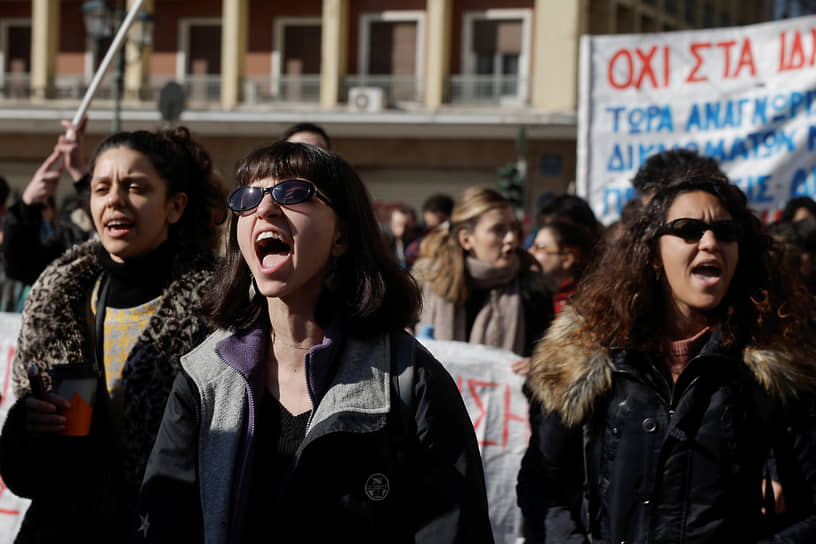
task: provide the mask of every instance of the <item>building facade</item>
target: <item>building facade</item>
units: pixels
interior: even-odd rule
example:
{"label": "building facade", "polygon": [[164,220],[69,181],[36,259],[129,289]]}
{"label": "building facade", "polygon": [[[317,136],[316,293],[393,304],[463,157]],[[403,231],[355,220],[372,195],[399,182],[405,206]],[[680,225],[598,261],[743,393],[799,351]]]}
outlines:
{"label": "building facade", "polygon": [[[145,0],[145,8],[155,16],[150,45],[126,44],[121,100],[115,101],[115,70],[109,70],[90,109],[86,154],[110,131],[115,102],[120,104],[122,129],[151,129],[163,124],[157,106],[161,90],[170,80],[181,84],[187,98],[181,120],[210,151],[228,182],[234,163],[248,150],[275,140],[291,124],[306,120],[322,125],[333,139],[333,148],[355,166],[378,202],[402,201],[416,207],[432,192],[456,194],[469,185],[497,185],[497,168],[524,160],[527,173],[526,209],[532,212],[539,193],[568,191],[575,168],[578,39],[582,33],[646,32],[754,23],[771,18],[771,1],[719,0],[303,0],[283,3],[260,0]],[[1,0],[0,5],[0,173],[20,190],[56,141],[60,119],[71,119],[110,41],[96,41],[85,32],[81,0]]]}

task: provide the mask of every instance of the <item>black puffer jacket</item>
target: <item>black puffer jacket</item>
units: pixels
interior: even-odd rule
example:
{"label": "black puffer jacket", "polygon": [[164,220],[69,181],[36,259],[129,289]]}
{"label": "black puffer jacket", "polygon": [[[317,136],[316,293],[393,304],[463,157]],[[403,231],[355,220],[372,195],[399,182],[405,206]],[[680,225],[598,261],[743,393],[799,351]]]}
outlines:
{"label": "black puffer jacket", "polygon": [[[778,351],[725,350],[714,331],[700,353],[690,361],[674,387],[661,370],[663,361],[639,352],[593,348],[577,337],[579,318],[569,309],[556,322],[536,352],[531,383],[538,402],[531,409],[532,436],[518,479],[518,499],[534,542],[584,543],[590,534],[593,542],[613,543],[816,542],[816,417],[812,404],[801,393],[816,377],[803,348],[782,346]],[[765,463],[773,449],[787,504],[789,522],[783,529],[762,514],[762,483]]]}

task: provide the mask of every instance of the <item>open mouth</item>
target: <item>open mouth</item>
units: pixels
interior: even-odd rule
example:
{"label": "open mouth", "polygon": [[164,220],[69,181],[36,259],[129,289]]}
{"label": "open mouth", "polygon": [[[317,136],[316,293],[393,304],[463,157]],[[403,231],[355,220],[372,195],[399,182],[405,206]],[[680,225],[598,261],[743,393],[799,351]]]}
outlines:
{"label": "open mouth", "polygon": [[267,231],[257,235],[255,242],[256,252],[265,267],[272,267],[278,262],[279,258],[289,256],[292,252],[292,247],[277,232]]}
{"label": "open mouth", "polygon": [[106,222],[104,227],[114,235],[119,234],[126,232],[132,228],[133,224],[131,221],[124,219],[114,219]]}
{"label": "open mouth", "polygon": [[716,263],[705,263],[696,266],[692,268],[692,272],[694,275],[701,276],[704,278],[716,279],[721,277],[722,273],[721,267]]}

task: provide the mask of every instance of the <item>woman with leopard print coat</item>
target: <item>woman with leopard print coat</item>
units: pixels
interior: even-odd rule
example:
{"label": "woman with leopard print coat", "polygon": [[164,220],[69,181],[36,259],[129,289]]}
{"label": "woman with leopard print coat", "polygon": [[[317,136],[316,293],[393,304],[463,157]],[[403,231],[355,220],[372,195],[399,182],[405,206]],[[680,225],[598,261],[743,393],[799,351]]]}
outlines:
{"label": "woman with leopard print coat", "polygon": [[[191,140],[186,128],[172,131],[120,133],[103,140],[91,164],[91,212],[100,239],[72,248],[46,268],[33,287],[25,308],[12,377],[18,401],[11,409],[0,440],[0,474],[11,491],[32,500],[16,542],[122,542],[137,519],[133,512],[137,493],[181,356],[207,336],[211,326],[195,312],[209,284],[216,259],[211,250],[219,205],[223,217],[223,201],[206,152]],[[50,391],[39,398],[32,395],[26,371],[33,365],[46,377],[53,368],[72,363],[91,363],[99,376],[89,435],[78,437],[62,435],[66,423],[60,412],[69,402]]]}

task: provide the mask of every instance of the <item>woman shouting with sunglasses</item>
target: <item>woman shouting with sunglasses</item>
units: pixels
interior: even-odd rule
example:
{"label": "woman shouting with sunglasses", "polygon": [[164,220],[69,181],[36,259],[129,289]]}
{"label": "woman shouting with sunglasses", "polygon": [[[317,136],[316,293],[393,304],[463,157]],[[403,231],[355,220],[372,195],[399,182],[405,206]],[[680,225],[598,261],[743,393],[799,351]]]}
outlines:
{"label": "woman shouting with sunglasses", "polygon": [[226,255],[208,304],[210,319],[222,328],[182,359],[182,370],[175,383],[142,487],[140,541],[227,543],[264,539],[285,542],[492,542],[482,468],[474,432],[454,382],[437,361],[403,330],[415,319],[419,301],[418,289],[387,249],[376,222],[366,190],[354,171],[341,158],[316,146],[282,142],[251,152],[237,167],[238,186],[227,201],[234,214],[229,225]]}
{"label": "woman shouting with sunglasses", "polygon": [[[658,192],[641,216],[583,280],[571,306],[564,310],[535,351],[529,382],[536,402],[531,409],[532,436],[518,479],[518,499],[530,533],[528,542],[566,543],[593,542],[615,543],[816,542],[816,414],[812,400],[816,379],[816,347],[809,322],[809,301],[795,283],[795,275],[782,269],[782,255],[747,208],[745,196],[724,178],[697,177],[684,179]],[[787,505],[787,521],[773,519],[772,493],[764,487],[766,461],[773,450]]]}

